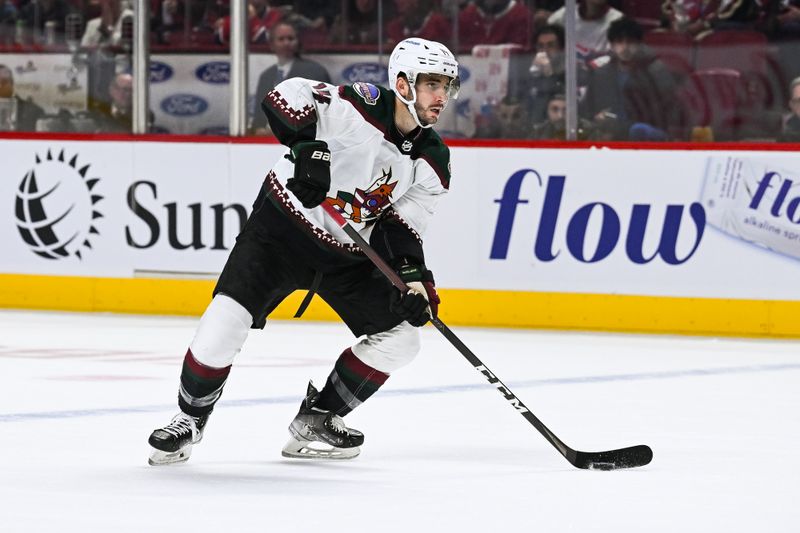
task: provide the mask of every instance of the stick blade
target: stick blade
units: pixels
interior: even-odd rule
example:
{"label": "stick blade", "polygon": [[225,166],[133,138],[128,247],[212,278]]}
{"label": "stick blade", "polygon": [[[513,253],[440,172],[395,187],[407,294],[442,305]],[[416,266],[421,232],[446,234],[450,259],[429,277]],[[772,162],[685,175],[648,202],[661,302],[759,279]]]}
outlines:
{"label": "stick blade", "polygon": [[577,452],[575,459],[572,463],[575,467],[583,469],[602,470],[613,470],[640,467],[649,464],[653,457],[653,453],[650,447],[643,445],[639,445],[610,451],[596,452]]}

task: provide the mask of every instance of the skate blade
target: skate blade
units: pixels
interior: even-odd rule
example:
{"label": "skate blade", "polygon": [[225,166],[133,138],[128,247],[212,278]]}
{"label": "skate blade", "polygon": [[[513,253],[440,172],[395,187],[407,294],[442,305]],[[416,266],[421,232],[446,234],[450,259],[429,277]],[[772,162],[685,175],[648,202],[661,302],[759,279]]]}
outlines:
{"label": "skate blade", "polygon": [[282,457],[293,458],[324,460],[345,460],[357,457],[360,453],[360,447],[344,448],[338,448],[316,441],[310,441],[298,439],[292,436],[283,448],[282,453]]}
{"label": "skate blade", "polygon": [[148,460],[149,465],[153,466],[157,466],[182,463],[188,461],[191,455],[192,446],[191,445],[175,452],[165,452],[157,449],[153,449]]}

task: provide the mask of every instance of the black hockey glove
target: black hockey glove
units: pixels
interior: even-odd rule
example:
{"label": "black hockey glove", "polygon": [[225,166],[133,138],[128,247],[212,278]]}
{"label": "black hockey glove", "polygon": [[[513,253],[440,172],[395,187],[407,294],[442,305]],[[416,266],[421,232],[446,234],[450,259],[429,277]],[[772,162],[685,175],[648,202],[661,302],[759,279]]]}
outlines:
{"label": "black hockey glove", "polygon": [[426,324],[431,318],[437,316],[440,299],[436,291],[432,273],[423,266],[419,265],[403,264],[396,270],[401,278],[409,287],[409,291],[404,293],[397,289],[392,293],[390,301],[390,311],[407,321],[414,327],[420,327]]}
{"label": "black hockey glove", "polygon": [[324,201],[330,186],[330,152],[325,141],[313,140],[315,141],[301,141],[294,144],[286,158],[294,163],[294,177],[287,180],[286,186],[300,201],[305,208],[312,208],[318,206]]}

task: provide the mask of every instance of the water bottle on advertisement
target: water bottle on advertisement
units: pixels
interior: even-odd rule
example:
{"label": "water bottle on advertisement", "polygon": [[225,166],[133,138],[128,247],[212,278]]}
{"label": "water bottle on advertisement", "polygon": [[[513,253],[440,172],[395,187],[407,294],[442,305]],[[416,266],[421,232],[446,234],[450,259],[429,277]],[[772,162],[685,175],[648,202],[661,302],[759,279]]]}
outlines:
{"label": "water bottle on advertisement", "polygon": [[83,31],[83,18],[81,14],[77,13],[69,13],[65,19],[65,40],[71,53],[76,53],[80,44],[81,38]]}
{"label": "water bottle on advertisement", "polygon": [[800,165],[793,169],[779,167],[767,159],[735,156],[713,156],[708,159],[701,200],[706,211],[708,224],[730,235],[780,254],[800,259]]}
{"label": "water bottle on advertisement", "polygon": [[478,115],[476,118],[476,128],[480,129],[484,134],[487,129],[491,127],[493,120],[494,111],[496,104],[496,99],[492,96],[487,96],[484,100],[480,107]]}
{"label": "water bottle on advertisement", "polygon": [[133,44],[134,28],[133,26],[134,22],[132,16],[126,16],[122,19],[121,23],[120,44],[125,51],[128,52],[132,50]]}
{"label": "water bottle on advertisement", "polygon": [[45,44],[51,46],[56,44],[56,22],[51,20],[50,20],[45,23],[44,31],[45,37]]}
{"label": "water bottle on advertisement", "polygon": [[15,35],[14,42],[17,44],[25,44],[25,34],[26,36],[25,24],[23,20],[17,20],[15,28]]}

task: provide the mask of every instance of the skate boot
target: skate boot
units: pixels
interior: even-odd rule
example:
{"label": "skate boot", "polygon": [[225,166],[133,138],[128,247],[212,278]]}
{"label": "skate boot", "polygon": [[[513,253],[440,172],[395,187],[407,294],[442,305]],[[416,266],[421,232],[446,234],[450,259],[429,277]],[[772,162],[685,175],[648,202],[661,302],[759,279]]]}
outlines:
{"label": "skate boot", "polygon": [[314,407],[320,396],[316,388],[309,382],[306,398],[302,401],[298,414],[289,426],[290,438],[282,451],[283,457],[314,459],[352,459],[360,454],[360,446],[364,440],[363,434],[359,431],[346,427],[342,418],[329,411]]}
{"label": "skate boot", "polygon": [[182,412],[173,418],[167,426],[153,431],[148,441],[153,449],[148,461],[150,465],[161,465],[185,462],[189,459],[193,445],[201,441],[208,416],[194,417]]}

